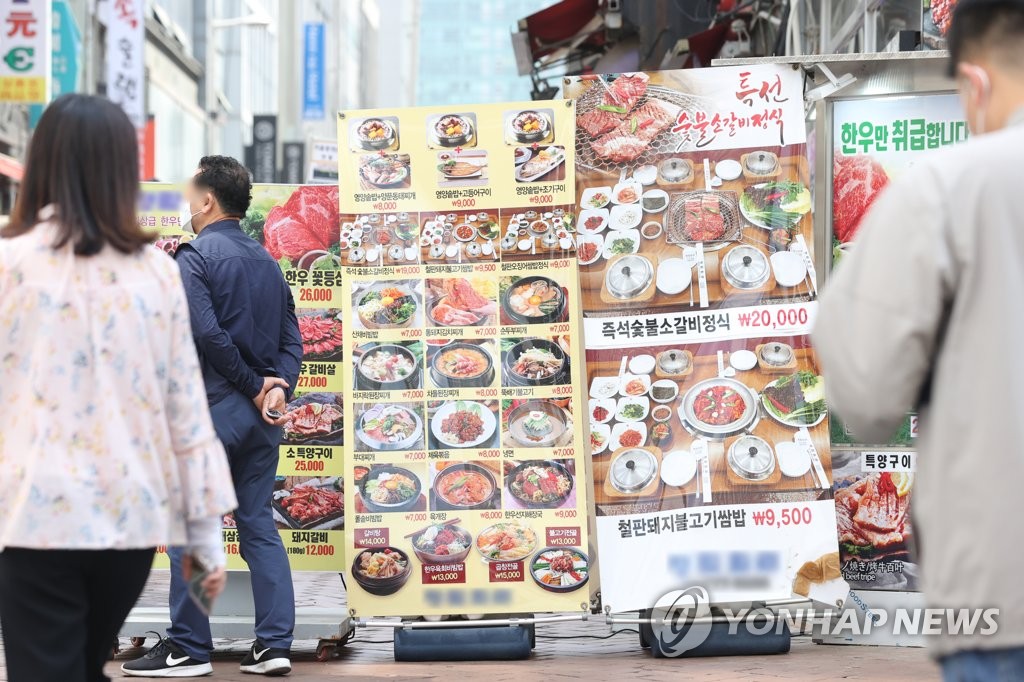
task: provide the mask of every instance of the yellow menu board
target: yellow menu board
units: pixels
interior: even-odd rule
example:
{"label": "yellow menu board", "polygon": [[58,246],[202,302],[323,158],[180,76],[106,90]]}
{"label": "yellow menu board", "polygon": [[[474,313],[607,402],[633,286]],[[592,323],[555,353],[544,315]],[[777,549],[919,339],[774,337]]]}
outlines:
{"label": "yellow menu board", "polygon": [[520,611],[577,611],[589,605],[590,565],[587,531],[589,484],[585,444],[580,306],[574,216],[573,104],[560,101],[464,107],[345,112],[339,116],[344,324],[347,356],[345,404],[346,537],[351,564],[348,583],[350,608],[359,616],[475,614]]}
{"label": "yellow menu board", "polygon": [[[287,413],[292,419],[283,429],[276,483],[271,502],[275,520],[294,571],[340,571],[344,566],[344,510],[342,385],[343,327],[341,312],[342,289],[339,250],[340,222],[337,186],[254,185],[252,204],[239,226],[250,237],[261,243],[279,264],[292,291],[304,347],[302,369]],[[172,255],[180,245],[196,237],[180,229],[181,188],[173,185],[143,184],[140,201],[139,224],[159,233],[156,246]],[[233,514],[224,516],[224,539],[229,569],[244,569]],[[161,547],[154,566],[168,568],[166,553]]]}

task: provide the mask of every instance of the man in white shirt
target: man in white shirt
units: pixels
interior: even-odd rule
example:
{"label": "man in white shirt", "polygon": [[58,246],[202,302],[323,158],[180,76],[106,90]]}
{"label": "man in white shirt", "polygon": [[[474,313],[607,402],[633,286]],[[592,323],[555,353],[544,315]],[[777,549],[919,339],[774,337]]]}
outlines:
{"label": "man in white shirt", "polygon": [[1019,348],[1024,337],[1024,318],[1016,308],[1024,296],[1024,215],[1021,187],[1021,159],[1024,154],[1024,0],[960,0],[950,33],[951,71],[958,81],[973,138],[969,143],[928,157],[887,188],[870,212],[851,255],[845,257],[822,300],[814,341],[825,371],[831,406],[863,442],[887,442],[908,411],[918,410],[923,427],[912,511],[928,606],[967,610],[999,609],[997,632],[989,635],[957,633],[952,625],[928,643],[949,680],[1015,680],[1024,677],[1024,553],[1015,523],[1024,471],[1024,369]]}

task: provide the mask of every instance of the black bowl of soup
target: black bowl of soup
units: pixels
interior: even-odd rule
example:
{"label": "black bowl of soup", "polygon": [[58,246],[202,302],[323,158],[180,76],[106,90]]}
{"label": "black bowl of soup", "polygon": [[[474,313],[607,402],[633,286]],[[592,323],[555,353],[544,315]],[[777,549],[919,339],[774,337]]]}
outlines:
{"label": "black bowl of soup", "polygon": [[530,276],[514,281],[502,296],[502,304],[506,314],[515,324],[548,324],[561,321],[565,315],[567,303],[564,291],[554,280],[540,276]]}
{"label": "black bowl of soup", "polygon": [[567,376],[568,362],[566,354],[559,345],[550,340],[541,338],[528,338],[517,343],[505,353],[504,368],[509,384],[516,386],[549,386],[565,383]]}
{"label": "black bowl of soup", "polygon": [[362,589],[375,596],[389,596],[399,591],[406,583],[412,574],[412,565],[406,552],[395,547],[387,547],[361,550],[353,561],[351,574]]}
{"label": "black bowl of soup", "polygon": [[494,380],[493,363],[490,354],[480,346],[468,343],[456,342],[441,347],[433,355],[430,365],[432,381],[439,388],[477,388],[490,386]]}
{"label": "black bowl of soup", "polygon": [[483,466],[471,463],[460,463],[443,468],[435,477],[432,488],[437,507],[450,510],[481,510],[491,508],[496,496],[500,494],[494,474]]}
{"label": "black bowl of soup", "polygon": [[421,375],[419,361],[411,351],[404,346],[396,344],[380,344],[365,351],[358,361],[356,371],[356,387],[361,390],[400,390],[421,388]]}

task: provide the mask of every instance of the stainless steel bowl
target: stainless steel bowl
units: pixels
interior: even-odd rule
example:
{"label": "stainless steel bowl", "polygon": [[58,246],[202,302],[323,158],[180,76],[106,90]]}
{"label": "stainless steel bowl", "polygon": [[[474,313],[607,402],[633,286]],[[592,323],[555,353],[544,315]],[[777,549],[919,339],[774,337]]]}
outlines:
{"label": "stainless steel bowl", "polygon": [[754,482],[766,480],[774,473],[776,466],[776,461],[774,453],[769,443],[762,438],[752,435],[746,435],[737,439],[729,449],[728,458],[728,463],[733,472],[742,479]]}
{"label": "stainless steel bowl", "polygon": [[660,368],[665,374],[674,375],[678,375],[684,373],[690,366],[689,356],[684,352],[677,350],[669,350],[661,353],[658,357],[658,364]]}
{"label": "stainless steel bowl", "polygon": [[609,479],[613,488],[622,494],[636,494],[643,490],[653,483],[658,476],[658,465],[657,458],[647,450],[637,448],[623,451],[616,455],[610,464],[609,473]]}
{"label": "stainless steel bowl", "polygon": [[[567,433],[571,433],[568,415],[564,410],[553,403],[543,400],[531,400],[516,407],[509,413],[507,422],[509,435],[519,446],[528,448],[547,447],[554,447]],[[539,412],[549,417],[554,427],[552,433],[539,440],[531,439],[522,427],[519,422],[529,416],[531,412]]]}
{"label": "stainless steel bowl", "polygon": [[770,343],[763,346],[760,350],[760,360],[764,365],[772,367],[784,367],[790,364],[794,357],[792,346],[782,343]]}
{"label": "stainless steel bowl", "polygon": [[749,245],[741,245],[733,248],[725,256],[722,262],[721,272],[726,281],[735,288],[746,290],[756,289],[767,283],[771,275],[771,268],[767,257],[758,249]]}
{"label": "stainless steel bowl", "polygon": [[651,261],[642,256],[630,255],[622,258],[609,268],[606,277],[606,283],[609,293],[615,298],[625,300],[632,299],[644,293],[654,283],[654,269]]}
{"label": "stainless steel bowl", "polygon": [[774,172],[778,166],[778,158],[774,153],[765,151],[752,152],[747,156],[745,161],[746,169],[749,173],[756,175],[768,175]]}

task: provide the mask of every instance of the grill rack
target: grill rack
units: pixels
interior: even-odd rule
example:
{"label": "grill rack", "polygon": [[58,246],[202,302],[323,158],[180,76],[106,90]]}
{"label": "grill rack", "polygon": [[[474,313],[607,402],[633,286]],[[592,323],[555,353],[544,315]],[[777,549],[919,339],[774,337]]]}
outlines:
{"label": "grill rack", "polygon": [[725,232],[722,240],[705,243],[721,248],[731,242],[741,241],[743,224],[739,207],[739,199],[737,193],[733,191],[698,190],[671,194],[664,225],[666,241],[671,244],[683,245],[697,243],[683,237],[686,218],[684,207],[686,200],[699,198],[705,195],[712,194],[718,198],[725,227]]}

